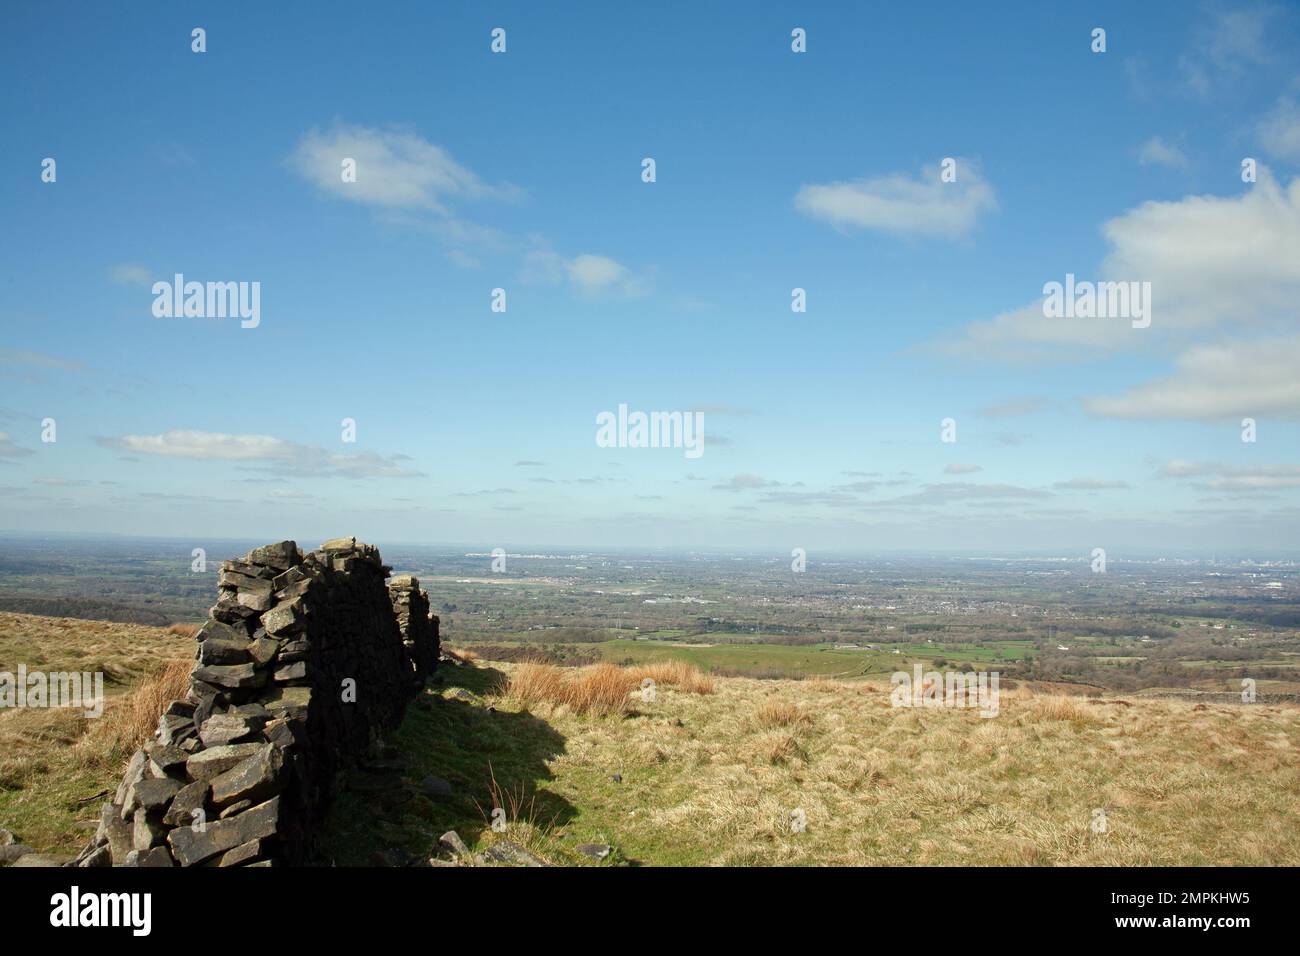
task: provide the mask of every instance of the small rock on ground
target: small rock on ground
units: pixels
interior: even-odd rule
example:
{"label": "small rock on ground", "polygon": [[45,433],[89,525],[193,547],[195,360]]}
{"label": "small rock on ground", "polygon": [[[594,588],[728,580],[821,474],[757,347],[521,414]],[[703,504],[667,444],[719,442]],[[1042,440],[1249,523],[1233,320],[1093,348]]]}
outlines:
{"label": "small rock on ground", "polygon": [[61,867],[68,861],[66,858],[49,854],[31,852],[23,855],[10,866],[15,867]]}
{"label": "small rock on ground", "polygon": [[20,843],[16,843],[8,845],[0,845],[0,865],[12,865],[22,857],[36,852],[34,848]]}
{"label": "small rock on ground", "polygon": [[445,833],[439,838],[439,844],[448,851],[459,857],[470,857],[470,850],[456,831],[452,830]]}
{"label": "small rock on ground", "polygon": [[535,867],[548,866],[545,862],[520,845],[511,841],[499,841],[487,849],[481,856],[486,862],[516,866]]}

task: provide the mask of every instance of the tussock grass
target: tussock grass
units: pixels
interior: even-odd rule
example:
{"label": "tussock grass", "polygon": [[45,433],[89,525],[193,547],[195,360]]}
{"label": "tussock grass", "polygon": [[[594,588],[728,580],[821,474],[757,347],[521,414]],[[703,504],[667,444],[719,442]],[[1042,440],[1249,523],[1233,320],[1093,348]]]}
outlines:
{"label": "tussock grass", "polygon": [[1074,696],[1051,695],[1031,698],[1025,712],[1029,720],[1066,721],[1078,724],[1099,724],[1105,722],[1097,710],[1088,706],[1090,699]]}
{"label": "tussock grass", "polygon": [[674,687],[686,693],[703,694],[712,694],[715,687],[715,679],[697,667],[682,660],[665,660],[627,668],[634,672],[639,683],[647,677],[659,685]]}
{"label": "tussock grass", "polygon": [[127,758],[156,732],[162,710],[172,701],[184,697],[188,689],[190,673],[194,665],[192,660],[180,659],[159,666],[106,711],[77,743],[78,749],[89,758],[100,760],[120,757]]}
{"label": "tussock grass", "polygon": [[754,720],[760,727],[771,728],[799,726],[806,727],[812,723],[812,717],[796,704],[781,700],[769,700],[758,707],[754,714]]}
{"label": "tussock grass", "polygon": [[713,693],[715,680],[691,665],[678,661],[666,661],[631,667],[621,667],[606,662],[579,668],[565,668],[539,663],[525,663],[515,666],[503,691],[503,696],[523,707],[534,707],[541,704],[563,707],[572,713],[605,716],[631,713],[636,702],[633,695],[643,700],[644,681],[653,680],[657,694],[659,687],[674,687],[684,692],[703,695]]}

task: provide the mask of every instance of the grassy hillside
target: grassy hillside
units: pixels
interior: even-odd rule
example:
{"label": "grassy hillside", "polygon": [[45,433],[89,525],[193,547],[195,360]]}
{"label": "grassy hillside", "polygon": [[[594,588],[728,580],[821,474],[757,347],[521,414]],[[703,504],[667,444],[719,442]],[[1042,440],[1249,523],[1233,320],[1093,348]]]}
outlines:
{"label": "grassy hillside", "polygon": [[140,741],[155,728],[163,701],[179,694],[193,657],[194,643],[184,628],[168,629],[129,624],[79,620],[0,612],[0,671],[15,672],[21,662],[30,670],[103,672],[106,704],[103,716],[89,720],[77,709],[0,709],[0,828],[12,830],[27,844],[44,851],[72,855],[87,842],[97,824],[101,800],[94,795],[116,787],[127,760]]}
{"label": "grassy hillside", "polygon": [[[602,689],[618,704],[579,714],[574,703],[548,703],[581,676],[567,669],[556,683],[528,665],[480,662],[446,667],[413,707],[393,740],[405,766],[385,774],[354,773],[331,810],[323,850],[339,864],[428,859],[441,833],[454,828],[476,852],[508,839],[557,864],[954,864],[1300,864],[1300,707],[1203,703],[1165,699],[1063,697],[1025,687],[1003,692],[999,717],[983,719],[971,711],[892,708],[886,681],[808,676],[794,658],[806,654],[816,663],[869,652],[785,648],[761,658],[766,665],[780,657],[797,681],[724,677],[677,685],[661,670],[652,702],[629,695],[641,673],[622,674]],[[156,628],[0,614],[0,668],[101,669],[111,676],[106,717],[88,721],[77,712],[0,710],[0,824],[40,850],[72,854],[85,842],[98,810],[97,792],[113,787],[139,734],[151,732],[159,705],[188,665],[158,676],[165,661],[187,661],[194,647],[187,637]],[[613,650],[609,659],[663,659],[648,641]],[[613,853],[598,863],[576,849],[586,843],[609,844]],[[488,826],[495,806],[507,812],[504,833]],[[450,794],[420,784],[431,775],[450,783]],[[1093,831],[1096,810],[1105,811],[1106,833]],[[797,810],[807,822],[802,833],[791,828]]]}
{"label": "grassy hillside", "polygon": [[[1300,709],[1293,706],[1223,706],[1179,701],[1036,696],[1027,687],[1003,694],[1000,716],[987,720],[970,711],[891,708],[887,684],[823,680],[783,681],[719,678],[705,695],[659,686],[653,703],[634,700],[626,716],[576,715],[568,705],[529,704],[501,692],[520,664],[449,668],[429,704],[412,710],[396,741],[410,760],[408,779],[437,774],[456,788],[451,798],[412,797],[379,807],[366,793],[344,795],[332,817],[332,852],[339,863],[364,863],[393,846],[417,856],[450,827],[478,850],[507,838],[558,864],[592,864],[575,846],[599,842],[616,848],[603,863],[737,865],[1045,864],[1049,865],[1300,864]],[[495,804],[512,819],[505,833],[494,833],[486,822]],[[792,813],[802,810],[807,829],[793,833]],[[1105,812],[1106,833],[1094,832],[1097,809]]]}

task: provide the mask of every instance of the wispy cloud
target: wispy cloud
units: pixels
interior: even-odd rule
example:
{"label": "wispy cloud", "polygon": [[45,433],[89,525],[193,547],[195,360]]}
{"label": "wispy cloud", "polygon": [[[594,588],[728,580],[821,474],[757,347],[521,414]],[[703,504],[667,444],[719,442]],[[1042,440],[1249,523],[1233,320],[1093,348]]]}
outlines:
{"label": "wispy cloud", "polygon": [[6,458],[10,459],[29,456],[35,453],[32,450],[16,445],[7,432],[0,432],[0,458]]}
{"label": "wispy cloud", "polygon": [[956,158],[956,182],[942,182],[939,164],[924,167],[916,177],[898,173],[859,180],[802,185],[794,199],[796,209],[805,215],[827,223],[839,230],[866,229],[901,235],[958,239],[973,231],[980,214],[997,208],[997,201],[992,187],[983,177],[979,164],[974,160]]}
{"label": "wispy cloud", "polygon": [[[289,159],[291,166],[313,185],[338,198],[380,207],[427,210],[447,215],[456,202],[485,199],[514,199],[521,194],[515,186],[488,184],[468,168],[455,161],[447,150],[412,132],[391,128],[378,128],[337,123],[327,130],[310,129],[300,140]],[[356,163],[355,182],[344,181],[343,162],[350,159]]]}
{"label": "wispy cloud", "polygon": [[1053,483],[1054,488],[1065,490],[1079,490],[1090,491],[1116,489],[1124,489],[1129,487],[1128,483],[1120,480],[1109,480],[1080,477]]}
{"label": "wispy cloud", "polygon": [[716,490],[737,491],[765,488],[779,485],[779,482],[774,482],[753,474],[737,474],[725,483],[717,484],[712,487]]}
{"label": "wispy cloud", "polygon": [[415,477],[421,473],[399,464],[406,456],[381,456],[373,452],[340,453],[264,435],[240,435],[188,430],[172,430],[156,435],[127,435],[119,437],[99,437],[95,439],[100,446],[134,453],[200,461],[223,461],[241,463],[260,463],[265,470],[278,474],[311,477],[371,478],[378,477]]}
{"label": "wispy cloud", "polygon": [[1178,146],[1167,143],[1159,136],[1155,136],[1143,143],[1138,152],[1138,161],[1141,166],[1158,166],[1177,169],[1186,169],[1189,164],[1185,154]]}
{"label": "wispy cloud", "polygon": [[1257,132],[1261,144],[1269,153],[1277,158],[1293,162],[1300,162],[1300,106],[1294,98],[1282,97],[1271,111],[1258,123]]}
{"label": "wispy cloud", "polygon": [[856,495],[833,491],[802,491],[780,490],[763,492],[759,499],[760,503],[787,506],[814,506],[847,507],[860,504],[860,500]]}
{"label": "wispy cloud", "polygon": [[648,280],[634,274],[627,266],[607,256],[585,253],[567,259],[543,244],[525,255],[523,277],[525,281],[538,281],[553,284],[566,284],[581,297],[593,299],[611,297],[632,298],[644,295],[650,290]]}
{"label": "wispy cloud", "polygon": [[1164,464],[1159,471],[1162,476],[1176,478],[1197,478],[1196,486],[1209,491],[1246,494],[1269,490],[1300,488],[1300,464],[1274,464],[1240,465],[1209,462],[1192,462],[1181,460],[1173,460]]}
{"label": "wispy cloud", "polygon": [[832,490],[838,492],[869,493],[881,486],[882,482],[866,480],[859,480],[847,484],[834,486]]}
{"label": "wispy cloud", "polygon": [[1234,8],[1206,7],[1204,16],[1196,29],[1191,48],[1180,58],[1179,66],[1186,83],[1199,95],[1208,96],[1253,67],[1267,64],[1273,60],[1269,39],[1281,10],[1276,6],[1261,3]]}
{"label": "wispy cloud", "polygon": [[83,371],[85,367],[81,362],[37,352],[22,350],[0,349],[0,366],[37,368],[35,369],[75,372]]}
{"label": "wispy cloud", "polygon": [[109,270],[109,278],[116,284],[132,286],[150,286],[155,278],[149,269],[143,265],[132,263],[123,263],[112,266]]}
{"label": "wispy cloud", "polygon": [[1008,499],[1027,500],[1051,497],[1050,492],[1007,484],[981,484],[965,482],[948,482],[925,485],[921,492],[890,499],[883,504],[944,504],[953,502],[986,499]]}

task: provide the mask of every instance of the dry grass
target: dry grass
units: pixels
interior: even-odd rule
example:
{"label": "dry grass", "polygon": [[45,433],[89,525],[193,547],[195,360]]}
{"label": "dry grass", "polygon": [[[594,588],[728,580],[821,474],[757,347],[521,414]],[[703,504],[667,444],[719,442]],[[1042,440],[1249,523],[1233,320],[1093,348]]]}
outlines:
{"label": "dry grass", "polygon": [[1091,699],[1077,696],[1050,695],[1041,697],[1031,697],[1027,711],[1034,719],[1064,721],[1080,724],[1102,723],[1103,721],[1097,709],[1088,706]]}
{"label": "dry grass", "polygon": [[754,714],[755,723],[760,727],[767,728],[790,727],[794,726],[805,727],[812,723],[812,717],[796,704],[780,700],[768,700],[757,708]]}
{"label": "dry grass", "polygon": [[165,661],[194,655],[195,647],[192,639],[172,633],[171,629],[119,623],[46,617],[0,611],[0,670],[16,671],[19,664],[25,664],[28,670],[103,672],[107,694],[112,695],[135,683]]}
{"label": "dry grass", "polygon": [[[1298,865],[1300,852],[1300,706],[1222,705],[1131,697],[1116,701],[1041,693],[1024,685],[1002,693],[998,716],[985,719],[974,709],[891,707],[888,684],[828,680],[776,681],[724,678],[710,694],[662,693],[619,720],[592,720],[566,705],[533,711],[565,738],[564,752],[548,762],[548,787],[580,811],[567,839],[616,843],[624,857],[652,864],[709,865]],[[518,692],[527,684],[551,703],[564,697],[556,670],[501,664]],[[526,705],[521,693],[489,701],[504,711]],[[794,833],[789,821],[796,808],[806,814],[806,830]],[[628,668],[619,689],[635,689],[638,671]],[[1092,830],[1096,809],[1106,812],[1106,833]]]}
{"label": "dry grass", "polygon": [[194,639],[202,627],[198,625],[179,623],[174,623],[166,629],[169,634],[179,637]]}
{"label": "dry grass", "polygon": [[628,669],[637,676],[638,686],[646,678],[653,680],[656,685],[670,686],[687,693],[702,694],[712,694],[715,687],[715,679],[695,666],[680,660],[668,660],[640,665]]}
{"label": "dry grass", "polygon": [[129,756],[153,735],[157,728],[162,711],[171,702],[185,696],[189,686],[189,675],[194,665],[192,661],[181,659],[162,664],[109,709],[78,742],[78,747],[99,759],[106,757]]}
{"label": "dry grass", "polygon": [[515,666],[502,695],[525,708],[544,704],[563,707],[572,713],[605,716],[631,713],[635,699],[648,700],[648,695],[644,693],[645,681],[653,681],[656,698],[660,687],[672,687],[687,693],[704,695],[714,692],[714,679],[688,664],[677,660],[624,668],[607,662],[580,668],[564,668],[540,663],[526,663]]}

